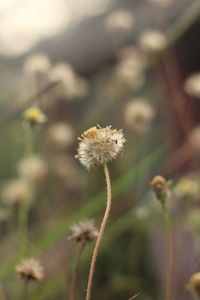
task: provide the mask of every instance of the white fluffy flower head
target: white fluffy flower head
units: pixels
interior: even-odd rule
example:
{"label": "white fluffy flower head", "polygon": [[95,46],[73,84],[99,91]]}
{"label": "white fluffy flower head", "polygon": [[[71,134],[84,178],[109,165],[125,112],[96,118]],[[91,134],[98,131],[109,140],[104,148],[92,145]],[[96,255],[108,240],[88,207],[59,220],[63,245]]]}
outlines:
{"label": "white fluffy flower head", "polygon": [[86,131],[82,135],[79,139],[80,141],[78,149],[78,155],[76,155],[82,165],[86,167],[88,170],[99,165],[104,164],[116,158],[118,154],[122,151],[125,140],[122,130],[118,130],[114,129],[110,126],[103,128],[99,126],[95,126]]}

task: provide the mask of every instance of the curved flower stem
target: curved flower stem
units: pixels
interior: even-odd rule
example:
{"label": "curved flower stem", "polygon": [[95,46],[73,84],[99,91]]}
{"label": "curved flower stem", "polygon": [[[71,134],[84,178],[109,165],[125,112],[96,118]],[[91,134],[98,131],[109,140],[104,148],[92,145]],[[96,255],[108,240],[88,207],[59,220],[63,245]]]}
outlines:
{"label": "curved flower stem", "polygon": [[167,208],[164,204],[163,206],[163,210],[165,218],[166,229],[167,231],[167,245],[168,257],[167,282],[166,295],[165,299],[167,300],[171,300],[172,298],[172,291],[173,273],[173,237],[172,228],[172,224],[168,209]]}
{"label": "curved flower stem", "polygon": [[99,233],[96,243],[92,258],[90,270],[89,275],[88,284],[87,289],[86,300],[90,300],[91,298],[92,282],[93,284],[94,271],[97,257],[99,250],[100,245],[102,240],[105,229],[108,219],[111,208],[111,200],[112,196],[111,191],[111,183],[108,169],[107,164],[104,164],[104,171],[107,187],[107,201],[106,208],[102,222]]}
{"label": "curved flower stem", "polygon": [[70,300],[74,300],[75,298],[75,290],[77,277],[79,269],[80,259],[82,254],[85,247],[85,242],[82,242],[78,251],[75,264],[73,273],[72,278],[70,292]]}

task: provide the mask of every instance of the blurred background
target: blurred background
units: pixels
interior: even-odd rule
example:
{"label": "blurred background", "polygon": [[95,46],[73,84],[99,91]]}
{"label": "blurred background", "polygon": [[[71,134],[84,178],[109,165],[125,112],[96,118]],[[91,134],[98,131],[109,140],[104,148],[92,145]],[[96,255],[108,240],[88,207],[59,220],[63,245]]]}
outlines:
{"label": "blurred background", "polygon": [[[192,275],[199,270],[200,236],[199,198],[200,192],[199,169],[200,135],[199,118],[200,100],[200,45],[199,41],[200,21],[200,0],[43,0],[0,0],[0,132],[1,136],[0,159],[0,232],[1,236],[0,259],[0,300],[21,299],[23,286],[14,267],[21,257],[20,244],[24,230],[22,218],[24,202],[29,204],[26,217],[27,229],[27,256],[39,258],[45,269],[45,279],[40,283],[32,283],[29,288],[29,299],[46,300],[70,299],[70,284],[77,254],[79,250],[79,243],[66,239],[71,231],[71,225],[86,219],[93,219],[96,227],[100,226],[105,205],[105,181],[102,169],[86,171],[74,157],[78,146],[77,137],[89,128],[98,124],[103,127],[108,125],[123,130],[127,141],[121,156],[110,164],[110,171],[113,188],[113,205],[108,227],[101,248],[96,268],[93,294],[94,299],[127,300],[139,291],[141,300],[159,300],[164,298],[166,284],[167,250],[164,219],[160,205],[153,195],[149,183],[153,176],[160,174],[171,180],[169,203],[174,232],[173,300],[189,300],[193,298],[185,287]],[[94,246],[92,241],[83,249],[77,278],[75,300],[84,299],[91,257]],[[36,125],[30,133],[23,112],[31,106],[40,107],[48,122]]]}

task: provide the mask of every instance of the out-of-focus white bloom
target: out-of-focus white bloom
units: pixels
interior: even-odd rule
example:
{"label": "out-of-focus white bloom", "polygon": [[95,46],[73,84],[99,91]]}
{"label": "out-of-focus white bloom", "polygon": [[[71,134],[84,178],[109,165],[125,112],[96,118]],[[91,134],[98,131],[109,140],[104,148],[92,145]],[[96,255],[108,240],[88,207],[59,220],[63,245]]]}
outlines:
{"label": "out-of-focus white bloom", "polygon": [[46,55],[41,53],[37,53],[30,56],[25,60],[24,67],[25,72],[28,73],[32,74],[33,73],[46,73],[49,71],[50,67],[50,63],[49,59]]}
{"label": "out-of-focus white bloom", "polygon": [[63,147],[67,147],[71,145],[73,141],[74,137],[74,132],[73,128],[69,125],[63,122],[57,122],[50,126],[48,133],[49,135],[50,140],[57,145]]}
{"label": "out-of-focus white bloom", "polygon": [[4,187],[1,195],[4,202],[6,204],[10,205],[18,203],[23,203],[30,200],[30,191],[27,182],[21,179],[11,180],[8,184],[7,183]]}
{"label": "out-of-focus white bloom", "polygon": [[155,115],[155,112],[153,108],[146,100],[138,98],[137,98],[128,102],[126,105],[124,113],[124,119],[127,125],[135,131],[140,134],[142,134],[146,132],[150,129],[151,123]]}
{"label": "out-of-focus white bloom", "polygon": [[69,236],[68,237],[69,240],[73,240],[77,242],[89,242],[93,240],[98,237],[98,232],[95,226],[94,225],[94,221],[92,220],[84,220],[72,225],[70,229],[71,229],[71,235]]}
{"label": "out-of-focus white bloom", "polygon": [[44,269],[40,262],[37,259],[33,258],[23,258],[20,263],[16,265],[16,272],[20,275],[22,279],[27,281],[28,280],[39,281],[43,279],[44,277]]}
{"label": "out-of-focus white bloom", "polygon": [[76,155],[82,165],[86,167],[88,170],[101,164],[104,164],[116,158],[118,154],[122,151],[125,140],[122,130],[111,129],[111,125],[104,128],[98,127],[93,127],[86,131],[82,135],[79,139],[80,141],[78,149],[78,155]]}
{"label": "out-of-focus white bloom", "polygon": [[173,0],[146,0],[149,2],[153,4],[157,5],[161,7],[165,7],[169,5],[172,1]]}
{"label": "out-of-focus white bloom", "polygon": [[120,87],[131,89],[136,89],[140,87],[144,82],[144,69],[146,62],[146,57],[137,49],[133,47],[128,47],[121,50],[118,55],[119,59],[119,61],[114,70],[114,88],[117,89]]}
{"label": "out-of-focus white bloom", "polygon": [[34,181],[38,181],[44,178],[47,174],[48,170],[47,165],[43,159],[39,156],[30,156],[32,157],[24,158],[19,162],[18,167],[18,171],[21,176],[25,178],[30,178],[34,180]]}
{"label": "out-of-focus white bloom", "polygon": [[75,72],[72,66],[68,64],[64,63],[59,63],[52,68],[49,77],[50,77],[50,81],[55,82],[60,81],[60,85],[59,83],[55,90],[56,92],[58,97],[64,97],[62,98],[72,99],[77,98],[83,96],[87,93],[87,85],[86,81],[79,77]]}
{"label": "out-of-focus white bloom", "polygon": [[135,211],[135,216],[136,214],[137,219],[142,220],[146,219],[149,215],[150,213],[150,211],[148,207],[146,206],[140,206],[142,207],[138,207]]}
{"label": "out-of-focus white bloom", "polygon": [[184,84],[184,88],[187,93],[191,96],[193,97],[200,98],[200,73],[197,73],[192,75],[187,78]]}
{"label": "out-of-focus white bloom", "polygon": [[186,176],[188,177],[182,177],[177,183],[174,188],[174,194],[179,197],[197,197],[199,194],[200,190],[200,186],[198,180],[197,182],[197,178],[190,176],[192,177]]}
{"label": "out-of-focus white bloom", "polygon": [[167,38],[165,34],[157,30],[147,30],[142,33],[139,40],[139,43],[141,50],[148,54],[158,53],[159,52],[165,49],[167,45]]}
{"label": "out-of-focus white bloom", "polygon": [[105,22],[105,28],[112,32],[125,32],[133,28],[135,20],[133,14],[125,10],[120,9],[114,11],[109,14]]}
{"label": "out-of-focus white bloom", "polygon": [[51,171],[52,169],[53,174],[59,177],[67,188],[70,189],[76,189],[81,187],[86,184],[85,178],[72,157],[63,154],[59,154],[51,158],[50,163]]}
{"label": "out-of-focus white bloom", "polygon": [[191,146],[193,150],[199,152],[200,150],[200,126],[199,126],[195,128],[190,132],[188,141],[190,146]]}
{"label": "out-of-focus white bloom", "polygon": [[195,208],[191,209],[187,212],[186,226],[191,229],[193,233],[197,232],[198,233],[200,229],[200,220],[199,216],[200,212],[199,209]]}
{"label": "out-of-focus white bloom", "polygon": [[136,68],[143,68],[145,66],[146,62],[146,57],[143,52],[142,52],[137,48],[133,46],[128,46],[123,48],[118,52],[117,56],[120,62],[123,61],[130,61],[134,62]]}

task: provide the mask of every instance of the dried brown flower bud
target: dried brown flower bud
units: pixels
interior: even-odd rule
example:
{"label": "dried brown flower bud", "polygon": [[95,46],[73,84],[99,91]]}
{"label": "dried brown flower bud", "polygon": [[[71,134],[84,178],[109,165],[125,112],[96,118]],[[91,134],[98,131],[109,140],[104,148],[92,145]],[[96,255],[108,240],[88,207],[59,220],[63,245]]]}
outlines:
{"label": "dried brown flower bud", "polygon": [[163,176],[157,175],[159,176],[155,176],[150,183],[150,185],[153,189],[159,201],[160,201],[164,204],[167,197],[168,191],[168,186],[170,182],[166,181],[166,180]]}
{"label": "dried brown flower bud", "polygon": [[92,220],[83,220],[78,223],[71,226],[71,234],[72,235],[68,236],[68,240],[73,240],[77,242],[89,242],[93,240],[98,237],[98,232],[95,226],[94,225],[94,221]]}
{"label": "dried brown flower bud", "polygon": [[200,299],[200,272],[193,274],[191,278],[190,279],[189,283],[187,284],[186,288],[194,294]]}
{"label": "dried brown flower bud", "polygon": [[17,265],[16,266],[16,272],[19,273],[22,279],[27,280],[39,281],[43,279],[44,275],[44,269],[40,262],[37,259],[33,258],[25,258],[21,260],[21,262]]}

